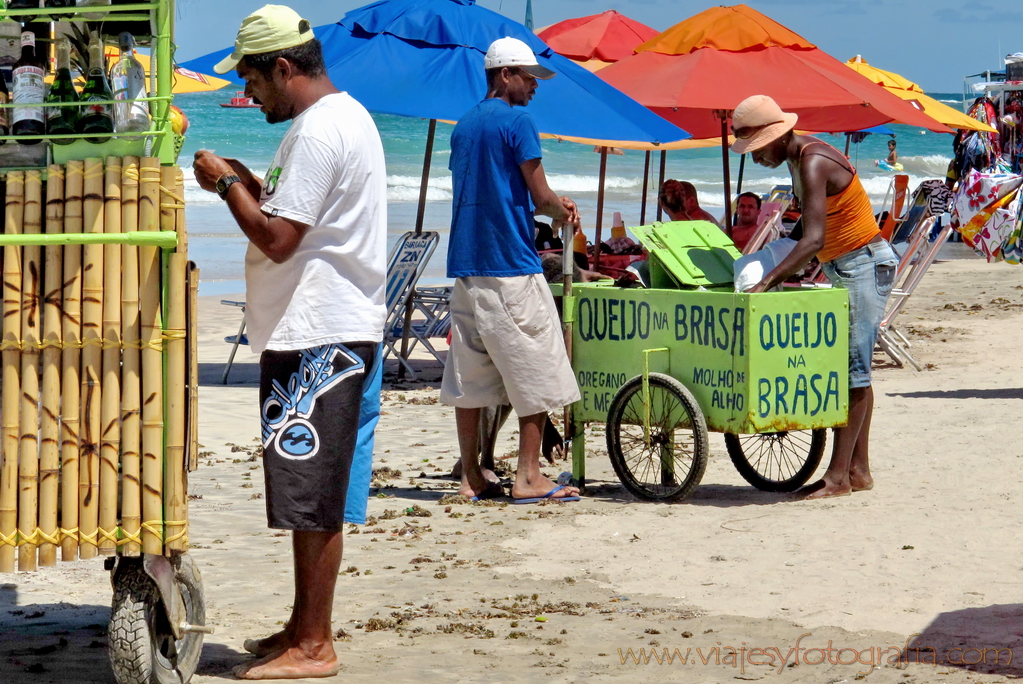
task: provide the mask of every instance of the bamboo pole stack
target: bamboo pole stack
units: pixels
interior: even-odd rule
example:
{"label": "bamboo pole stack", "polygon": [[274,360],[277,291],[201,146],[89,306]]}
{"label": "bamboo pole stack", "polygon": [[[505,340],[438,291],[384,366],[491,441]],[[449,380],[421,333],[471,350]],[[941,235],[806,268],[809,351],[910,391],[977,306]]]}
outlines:
{"label": "bamboo pole stack", "polygon": [[[43,538],[39,547],[39,566],[53,566],[56,562],[57,541],[51,541],[59,539],[58,512],[60,469],[60,384],[61,357],[63,249],[55,245],[45,248],[42,312],[43,319],[41,408],[40,421],[40,476],[39,527],[48,538]],[[56,234],[63,232],[64,208],[64,168],[58,165],[49,165],[46,188],[45,233]]]}
{"label": "bamboo pole stack", "polygon": [[[121,247],[117,244],[104,245],[102,324],[102,387],[100,415],[100,492],[99,509],[100,553],[106,555],[114,554],[117,546],[118,509],[120,464],[121,374]],[[106,233],[121,233],[121,158],[107,157],[104,180],[103,228]]]}
{"label": "bamboo pole stack", "polygon": [[[103,245],[88,244],[83,249],[82,304],[82,339],[80,404],[81,414],[79,477],[79,555],[83,560],[97,555],[99,543],[99,494],[101,415],[103,284]],[[86,159],[84,168],[83,233],[103,233],[104,177],[102,159]]]}
{"label": "bamboo pole stack", "polygon": [[[160,376],[162,364],[162,321],[160,287],[160,259],[159,248],[142,246],[139,250],[140,274],[140,312],[142,388],[142,513],[145,523],[142,536],[142,550],[146,553],[162,553],[163,504],[163,385]],[[139,230],[153,231],[158,229],[160,217],[160,164],[157,158],[142,158],[140,165],[139,204]]]}
{"label": "bamboo pole stack", "polygon": [[[187,259],[183,204],[183,178],[177,167],[161,167],[157,158],[110,157],[47,167],[45,182],[41,170],[7,171],[4,177],[5,210],[3,235],[39,236],[3,247],[2,285],[4,290],[0,339],[0,573],[55,564],[59,545],[64,560],[107,554],[178,553],[187,550],[187,472],[195,450],[195,406],[194,301],[197,279]],[[55,234],[131,233],[138,230],[172,232],[178,236],[178,249],[166,253],[158,246],[127,244],[121,236],[103,244],[51,245],[45,241]]]}
{"label": "bamboo pole stack", "polygon": [[[64,342],[62,353],[61,469],[62,475],[61,502],[62,560],[76,560],[79,547],[78,488],[73,485],[79,481],[81,432],[79,393],[80,389],[82,261],[82,246],[69,244],[64,250],[62,335]],[[84,162],[72,161],[67,164],[65,190],[65,233],[82,233],[83,223]]]}
{"label": "bamboo pole stack", "polygon": [[[23,266],[20,298],[22,347],[21,352],[21,399],[19,437],[19,506],[18,525],[20,535],[18,561],[19,569],[31,571],[37,569],[39,457],[39,381],[41,312],[39,308],[42,267],[40,246],[24,246],[22,254]],[[42,190],[41,174],[36,170],[25,171],[23,234],[36,236],[41,232]]]}
{"label": "bamboo pole stack", "polygon": [[[20,397],[21,281],[21,247],[9,246],[4,248],[2,321],[3,326],[0,385],[0,455],[2,461],[0,468],[0,555],[0,572],[13,572],[15,568],[15,545],[18,541],[18,481]],[[24,172],[12,172],[7,175],[5,219],[5,233],[19,235],[22,231],[24,202]]]}
{"label": "bamboo pole stack", "polygon": [[[122,249],[121,318],[123,344],[122,368],[121,431],[122,503],[121,515],[123,532],[128,540],[123,549],[124,555],[137,556],[141,551],[141,544],[137,540],[141,531],[141,471],[140,466],[141,444],[140,335],[139,302],[139,254],[137,246],[124,245]],[[125,157],[122,164],[121,207],[122,231],[138,230],[139,162],[138,157]]]}

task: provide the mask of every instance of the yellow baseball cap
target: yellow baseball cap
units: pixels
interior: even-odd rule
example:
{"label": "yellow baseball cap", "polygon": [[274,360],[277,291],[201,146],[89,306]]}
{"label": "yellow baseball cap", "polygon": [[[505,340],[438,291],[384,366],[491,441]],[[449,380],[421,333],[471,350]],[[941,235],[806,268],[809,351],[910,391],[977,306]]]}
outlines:
{"label": "yellow baseball cap", "polygon": [[303,19],[292,9],[285,6],[268,4],[245,18],[238,31],[233,52],[213,68],[217,74],[224,74],[235,69],[245,55],[269,53],[297,46],[312,40],[315,36],[308,20]]}

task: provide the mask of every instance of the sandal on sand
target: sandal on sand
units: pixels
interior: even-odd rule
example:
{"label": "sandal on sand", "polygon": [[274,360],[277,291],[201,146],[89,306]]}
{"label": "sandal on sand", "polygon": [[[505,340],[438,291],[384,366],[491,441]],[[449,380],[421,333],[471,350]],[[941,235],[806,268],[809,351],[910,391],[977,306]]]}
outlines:
{"label": "sandal on sand", "polygon": [[470,501],[476,502],[482,500],[499,498],[505,496],[504,490],[500,483],[488,481],[487,488],[477,496],[470,497]]}
{"label": "sandal on sand", "polygon": [[579,496],[574,496],[556,497],[553,495],[566,487],[563,486],[558,486],[548,492],[544,495],[539,497],[521,498],[513,498],[513,504],[527,504],[538,503],[545,500],[552,500],[564,502],[580,501],[581,500]]}

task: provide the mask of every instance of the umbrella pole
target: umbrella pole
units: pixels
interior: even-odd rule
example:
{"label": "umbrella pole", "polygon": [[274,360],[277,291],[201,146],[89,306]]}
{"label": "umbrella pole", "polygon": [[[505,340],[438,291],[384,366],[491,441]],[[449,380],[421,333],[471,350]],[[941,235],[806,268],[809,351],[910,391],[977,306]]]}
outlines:
{"label": "umbrella pole", "polygon": [[658,196],[656,220],[661,222],[663,211],[659,198],[660,190],[664,183],[666,170],[666,150],[662,150],[661,152],[659,172],[659,178],[657,190]]}
{"label": "umbrella pole", "polygon": [[846,132],[846,138],[844,154],[848,159],[850,146],[851,137],[851,133]]}
{"label": "umbrella pole", "polygon": [[649,177],[650,167],[651,153],[648,149],[645,154],[644,175],[643,180],[642,193],[641,208],[640,225],[646,225],[646,209],[647,209]]}
{"label": "umbrella pole", "polygon": [[744,168],[747,154],[743,153],[740,158],[740,165],[738,175],[736,190],[736,194],[737,196],[742,194],[742,184],[744,176]]}
{"label": "umbrella pole", "polygon": [[608,147],[601,147],[601,154],[596,213],[593,270],[597,270],[599,265],[601,240],[606,174],[607,155]]}
{"label": "umbrella pole", "polygon": [[[562,324],[564,341],[568,358],[571,366],[572,360],[572,322],[574,318],[574,302],[572,294],[572,287],[574,268],[574,253],[571,247],[576,225],[566,223],[562,228],[562,240],[563,244],[562,257],[563,285],[562,308]],[[564,407],[563,422],[563,441],[566,443],[574,437],[571,403]],[[574,477],[579,475],[573,466]]]}
{"label": "umbrella pole", "polygon": [[721,119],[721,139],[724,177],[725,223],[726,226],[731,226],[731,203],[730,180],[730,172],[728,152],[728,113],[723,111],[720,113]]}
{"label": "umbrella pole", "polygon": [[[425,153],[415,231],[417,236],[422,233],[433,149],[437,122],[434,118],[429,121],[428,134]],[[414,306],[413,296],[415,291],[410,291],[406,300],[401,349],[401,358],[407,361],[408,357],[408,346],[411,322]],[[403,380],[405,373],[405,364],[398,363],[398,378]]]}

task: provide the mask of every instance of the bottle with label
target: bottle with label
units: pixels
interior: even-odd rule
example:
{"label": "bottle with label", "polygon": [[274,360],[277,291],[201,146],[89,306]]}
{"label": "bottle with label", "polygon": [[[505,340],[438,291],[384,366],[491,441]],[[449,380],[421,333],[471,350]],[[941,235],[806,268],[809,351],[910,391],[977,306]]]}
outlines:
{"label": "bottle with label", "polygon": [[587,240],[585,235],[581,229],[577,227],[573,240],[573,249],[575,253],[580,253],[584,255],[588,255],[587,244]]}
{"label": "bottle with label", "polygon": [[[67,38],[61,38],[56,45],[56,74],[45,100],[46,104],[57,103],[75,103],[79,101],[79,97],[74,85],[70,70],[70,43]],[[76,133],[76,127],[80,114],[79,107],[73,106],[51,106],[46,108],[46,119],[47,135],[72,135]],[[50,141],[56,144],[70,144],[76,141],[72,138],[55,138]]]}
{"label": "bottle with label", "polygon": [[611,234],[612,239],[627,237],[624,223],[620,212],[613,212],[613,218]]}
{"label": "bottle with label", "polygon": [[[43,61],[36,56],[35,33],[31,31],[24,31],[21,35],[21,56],[14,66],[13,73],[13,100],[14,104],[39,105],[12,108],[11,131],[14,136],[41,135],[45,133],[45,122],[42,104],[44,99],[45,91]],[[41,139],[17,140],[22,144],[38,144]]]}
{"label": "bottle with label", "polygon": [[40,7],[40,0],[7,0],[6,5],[6,9],[14,10],[17,9],[35,9]]}
{"label": "bottle with label", "polygon": [[114,99],[118,101],[114,106],[114,130],[118,133],[141,132],[149,130],[149,110],[148,103],[136,99],[147,97],[145,71],[140,62],[135,58],[133,37],[127,32],[122,32],[119,37],[120,57],[111,68],[110,78]]}
{"label": "bottle with label", "polygon": [[80,134],[97,134],[97,137],[86,138],[89,142],[96,143],[105,142],[113,131],[112,105],[103,103],[114,99],[106,74],[104,62],[103,44],[97,31],[93,31],[90,38],[89,49],[89,72],[81,96],[82,107],[77,129]]}
{"label": "bottle with label", "polygon": [[[4,108],[0,108],[0,136],[5,136],[10,135],[10,119],[11,109]],[[4,74],[0,71],[0,104],[7,104],[11,102],[11,99]],[[6,143],[6,140],[0,139],[0,145]]]}

